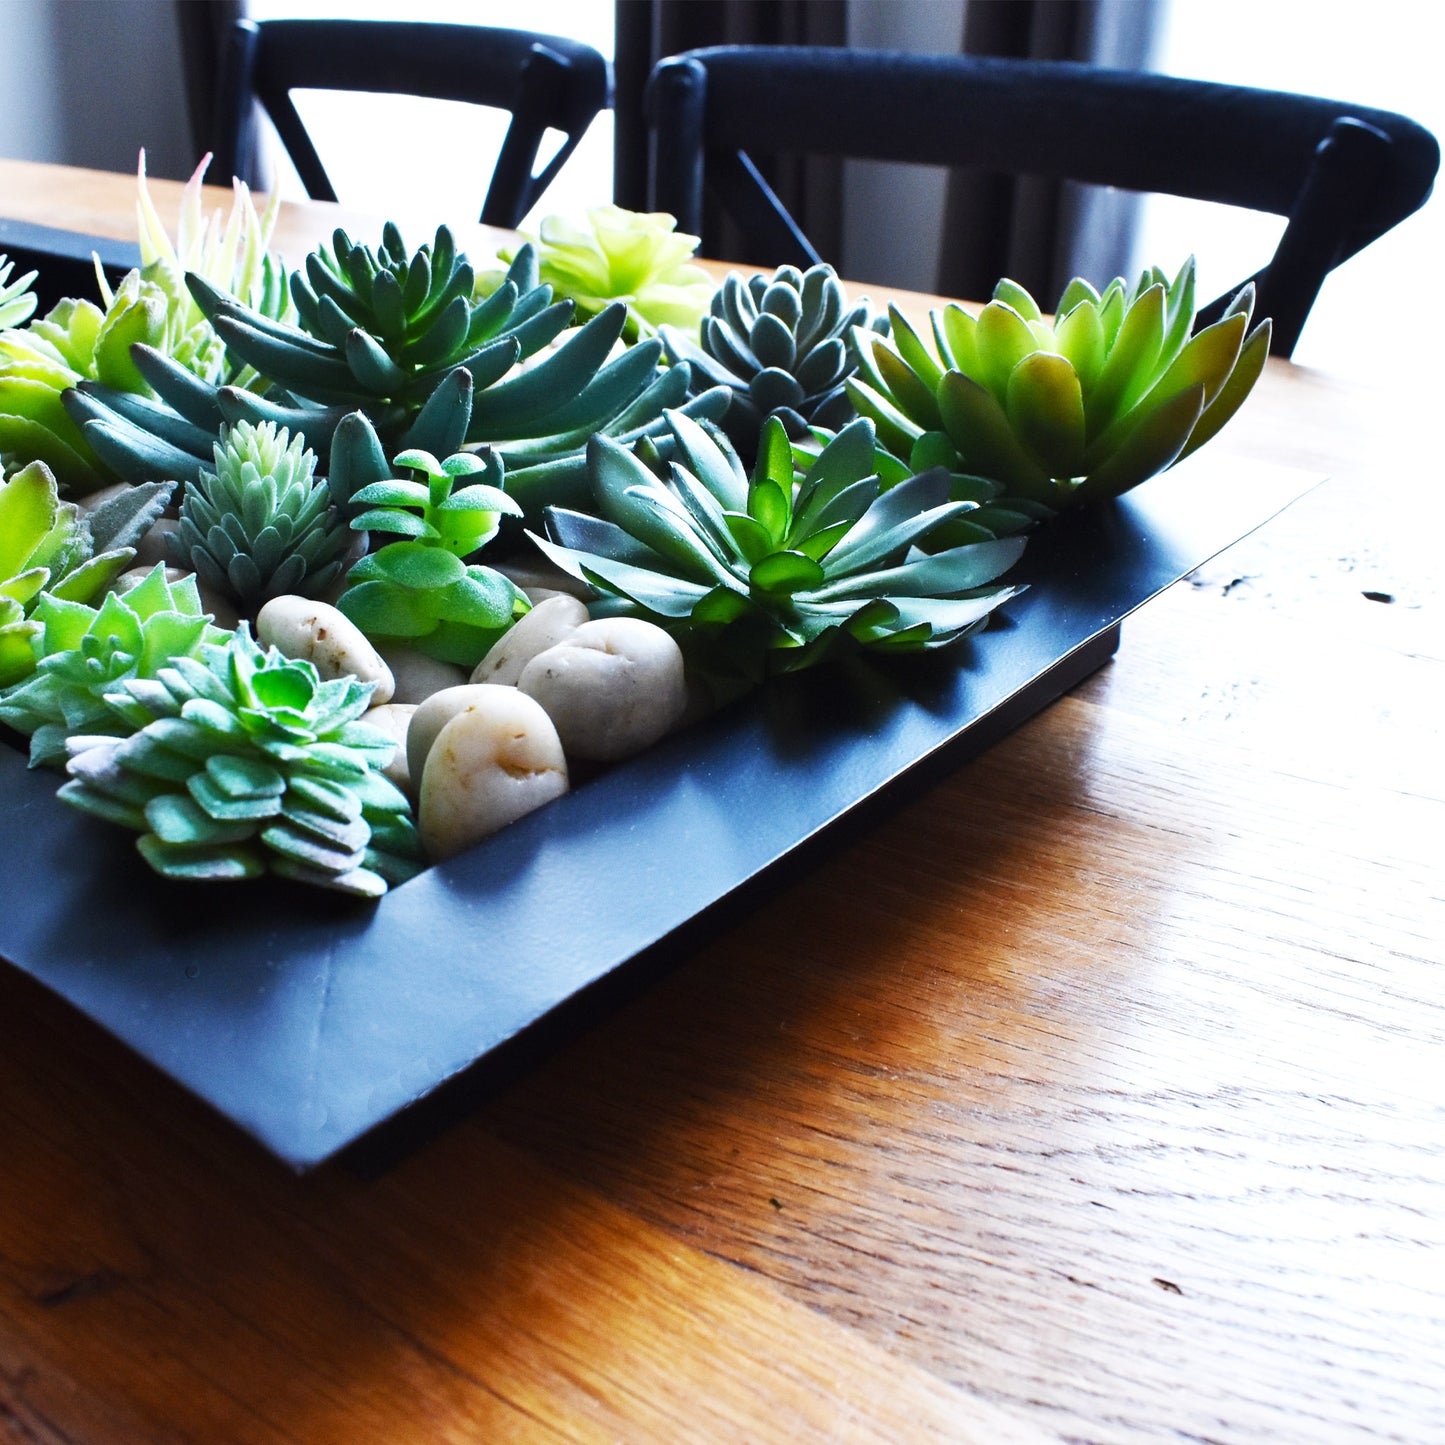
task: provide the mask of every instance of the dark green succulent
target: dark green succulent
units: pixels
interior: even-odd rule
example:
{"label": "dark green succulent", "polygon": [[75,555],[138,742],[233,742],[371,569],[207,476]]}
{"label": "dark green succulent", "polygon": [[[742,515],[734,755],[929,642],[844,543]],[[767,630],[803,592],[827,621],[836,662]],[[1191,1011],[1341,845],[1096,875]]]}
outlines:
{"label": "dark green succulent", "polygon": [[37,658],[34,639],[44,625],[33,614],[46,592],[59,600],[86,603],[108,587],[134,556],[135,545],[164,509],[172,489],[169,484],[151,484],[117,497],[87,513],[73,503],[61,502],[57,481],[42,462],[35,461],[0,483],[0,688],[10,686],[33,671]]}
{"label": "dark green succulent", "polygon": [[333,503],[325,481],[314,480],[315,454],[305,448],[305,440],[267,422],[256,425],[243,421],[228,429],[214,448],[215,470],[185,484],[176,530],[167,538],[167,550],[174,564],[197,573],[202,582],[235,602],[244,615],[252,616],[269,598],[287,594],[317,597],[340,575],[352,539],[345,518]]}
{"label": "dark green succulent", "polygon": [[730,275],[712,299],[710,314],[702,318],[698,343],[673,327],[663,328],[669,358],[690,363],[696,384],[726,386],[733,396],[722,426],[740,452],[750,456],[755,451],[764,418],[774,414],[782,420],[791,438],[801,438],[810,425],[837,430],[855,415],[843,386],[860,364],[853,337],[856,328],[887,334],[887,317],[875,317],[866,299],[850,307],[844,287],[831,267],[822,263],[803,273],[793,266],[780,267],[771,277]]}
{"label": "dark green succulent", "polygon": [[795,454],[779,419],[765,422],[756,466],[749,478],[732,448],[681,414],[670,416],[680,455],[660,478],[638,456],[602,438],[589,449],[596,516],[549,508],[550,541],[534,538],[551,560],[601,593],[600,611],[638,614],[661,624],[707,654],[702,667],[752,677],[809,666],[841,642],[900,652],[943,646],[977,625],[1015,589],[989,585],[1016,560],[1024,544],[1018,539],[980,541],[929,554],[919,548],[933,533],[972,510],[973,503],[949,501],[947,474],[940,470],[914,476],[883,491],[874,469],[873,425],[858,419],[836,434],[797,480]]}
{"label": "dark green succulent", "polygon": [[172,878],[227,882],[268,872],[371,898],[418,872],[423,864],[419,840],[405,796],[380,773],[394,752],[394,738],[359,720],[368,706],[373,686],[349,677],[323,682],[312,663],[259,649],[244,626],[223,645],[206,646],[199,657],[181,657],[150,680],[125,680],[105,700],[127,736],[74,745],[60,796],[81,809],[140,832],[137,848],[155,871]]}
{"label": "dark green succulent", "polygon": [[653,339],[614,356],[627,307],[619,302],[563,337],[573,303],[551,303],[551,288],[538,284],[535,251],[524,246],[498,289],[481,301],[471,301],[472,271],[443,227],[434,245],[408,258],[395,227],[388,225],[380,250],[355,246],[338,231],[334,251],[319,250],[291,280],[300,326],[274,321],[192,276],[191,289],[232,354],[272,380],[266,394],[201,386],[166,358],[138,350],[136,364],[159,401],[153,404],[89,380],[65,395],[66,410],[108,468],[131,481],[158,476],[192,478],[207,462],[220,424],[268,420],[305,435],[329,475],[332,438],[345,415],[364,414],[387,458],[414,447],[445,456],[468,444],[492,444],[506,466],[510,491],[532,513],[549,501],[586,494],[584,445],[593,433],[612,435],[625,444],[663,429],[662,409],[681,405],[698,417],[721,416],[729,397],[718,388],[688,400],[690,372],[661,366],[661,344]]}
{"label": "dark green succulent", "polygon": [[31,616],[37,630],[29,640],[35,662],[32,674],[0,691],[0,721],[31,737],[30,766],[57,766],[65,759],[67,739],[76,734],[113,734],[128,731],[106,702],[106,695],[124,681],[152,678],[179,657],[196,654],[204,643],[221,641],[228,634],[211,626],[191,575],[175,583],[166,581],[164,568],[158,565],[136,586],[123,594],[107,593],[98,608],[42,592]]}
{"label": "dark green succulent", "polygon": [[[419,474],[418,479],[390,479],[367,484],[351,497],[352,504],[367,507],[350,524],[357,530],[396,533],[403,538],[374,550],[354,565],[338,605],[373,641],[408,646],[443,660],[473,667],[529,605],[524,594],[500,572],[461,560],[477,551],[495,534],[502,514],[521,515],[521,508],[500,489],[501,466],[493,454],[459,453],[442,460],[416,449],[399,454],[396,463]],[[456,481],[479,473],[488,480],[455,489]]]}
{"label": "dark green succulent", "polygon": [[957,473],[986,478],[999,486],[1005,505],[1051,513],[1066,506],[1117,495],[1190,454],[1218,431],[1248,395],[1268,356],[1270,322],[1249,330],[1254,288],[1246,286],[1220,321],[1194,334],[1194,267],[1192,257],[1171,282],[1154,267],[1132,287],[1117,277],[1101,294],[1080,277],[1067,286],[1050,323],[1025,289],[1006,279],[976,317],[956,304],[931,312],[932,347],[895,311],[891,342],[872,338],[859,375],[846,384],[856,410],[876,421],[881,442],[913,465],[941,463]]}

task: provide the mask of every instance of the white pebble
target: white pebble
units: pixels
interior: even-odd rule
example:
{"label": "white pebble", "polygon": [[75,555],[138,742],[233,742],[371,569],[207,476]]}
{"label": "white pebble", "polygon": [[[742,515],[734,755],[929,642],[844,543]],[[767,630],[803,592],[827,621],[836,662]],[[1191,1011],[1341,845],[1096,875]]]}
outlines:
{"label": "white pebble", "polygon": [[256,616],[256,637],[262,645],[274,646],[287,657],[311,661],[325,680],[349,676],[376,684],[371,699],[373,707],[390,701],[395,691],[394,679],[386,663],[358,627],[338,609],[326,603],[290,594],[269,600]]}
{"label": "white pebble", "polygon": [[586,606],[574,597],[557,594],[539,603],[515,623],[493,646],[472,672],[470,682],[515,685],[525,667],[534,657],[563,640],[589,619]]}
{"label": "white pebble", "polygon": [[673,728],[683,716],[688,702],[682,654],[673,637],[652,623],[632,618],[608,618],[584,623],[560,643],[535,656],[522,672],[517,687],[540,703],[554,722],[568,758],[614,760],[642,751]]}
{"label": "white pebble", "polygon": [[[557,733],[541,707],[516,689],[489,684],[453,690],[472,694],[444,723],[425,751],[419,793],[418,823],[423,847],[432,858],[449,858],[568,790],[567,764]],[[422,712],[419,708],[410,731],[414,730]]]}
{"label": "white pebble", "polygon": [[413,648],[387,647],[381,653],[394,678],[393,702],[419,704],[436,692],[468,683],[468,676],[465,667],[434,658]]}
{"label": "white pebble", "polygon": [[362,721],[375,727],[393,739],[396,745],[391,760],[382,770],[385,776],[405,792],[411,795],[411,779],[407,760],[406,739],[410,721],[416,710],[415,704],[391,702],[372,707],[363,716]]}

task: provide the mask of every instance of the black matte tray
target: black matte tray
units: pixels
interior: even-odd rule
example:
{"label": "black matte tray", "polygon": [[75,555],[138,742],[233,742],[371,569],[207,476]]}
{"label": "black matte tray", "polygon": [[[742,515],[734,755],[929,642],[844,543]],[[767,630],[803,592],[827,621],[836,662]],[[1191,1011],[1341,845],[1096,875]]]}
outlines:
{"label": "black matte tray", "polygon": [[780,681],[600,777],[370,905],[279,882],[201,887],[156,878],[133,851],[133,837],[58,803],[53,773],[27,770],[20,753],[0,744],[0,850],[6,873],[0,954],[73,1004],[299,1170],[363,1140],[356,1153],[399,1147],[645,982],[729,914],[806,863],[815,849],[980,751],[1088,674],[1114,651],[1125,615],[1285,506],[1316,480],[1297,472],[1214,462],[1206,452],[1114,503],[1058,521],[1031,541],[1019,570],[1032,585],[982,632],[936,655],[836,665]]}

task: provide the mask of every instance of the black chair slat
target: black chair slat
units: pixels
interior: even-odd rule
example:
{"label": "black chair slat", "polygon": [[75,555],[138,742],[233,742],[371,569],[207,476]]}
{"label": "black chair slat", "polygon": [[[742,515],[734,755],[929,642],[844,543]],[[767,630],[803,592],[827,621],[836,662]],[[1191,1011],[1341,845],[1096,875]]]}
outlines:
{"label": "black chair slat", "polygon": [[[216,170],[222,174],[249,174],[254,159],[257,103],[269,115],[310,196],[333,201],[337,197],[319,156],[289,97],[296,89],[405,94],[477,104],[510,111],[513,117],[489,182],[480,217],[484,223],[515,228],[574,150],[594,116],[611,102],[607,60],[593,48],[575,40],[530,31],[468,25],[339,19],[237,21],[225,50],[218,88]],[[565,142],[538,175],[532,174],[547,129],[563,132]]]}
{"label": "black chair slat", "polygon": [[808,243],[775,198],[744,182],[737,157],[783,153],[901,161],[1061,179],[1216,202],[1287,217],[1286,232],[1271,262],[1258,275],[1262,313],[1275,316],[1274,352],[1289,355],[1327,272],[1415,211],[1429,195],[1439,163],[1439,147],[1428,131],[1398,114],[1329,99],[1066,62],[909,54],[836,48],[733,46],[692,51],[660,62],[649,85],[649,108],[655,148],[651,206],[675,213],[683,230],[700,231],[704,185],[713,188],[758,253],[795,262]]}

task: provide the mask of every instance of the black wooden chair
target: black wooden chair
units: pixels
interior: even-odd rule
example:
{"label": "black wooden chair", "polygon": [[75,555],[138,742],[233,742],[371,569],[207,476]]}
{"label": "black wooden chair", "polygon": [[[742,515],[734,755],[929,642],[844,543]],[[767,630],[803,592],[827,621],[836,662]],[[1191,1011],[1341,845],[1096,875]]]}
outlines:
{"label": "black wooden chair", "polygon": [[[746,235],[754,252],[775,264],[813,265],[821,258],[760,174],[752,155],[802,154],[904,161],[1046,177],[1222,202],[1289,218],[1273,258],[1253,278],[1258,288],[1256,314],[1273,316],[1273,354],[1289,356],[1327,272],[1418,209],[1429,195],[1439,162],[1439,146],[1429,132],[1403,116],[1333,100],[1070,63],[797,47],[737,46],[696,50],[661,61],[651,76],[648,102],[654,149],[651,206],[677,215],[680,229],[700,234],[704,183]],[[1201,311],[1202,322],[1221,314],[1228,296]]]}
{"label": "black wooden chair", "polygon": [[[512,117],[479,218],[486,224],[515,228],[570,156],[595,115],[610,104],[610,80],[606,59],[592,47],[574,40],[519,30],[452,24],[326,19],[236,22],[224,47],[217,96],[215,176],[250,175],[254,163],[259,103],[273,123],[312,199],[337,200],[334,189],[291,99],[292,90],[307,89],[395,93],[466,102],[511,111]],[[538,174],[532,173],[547,129],[564,133],[566,140]],[[471,158],[456,157],[465,168]]]}

